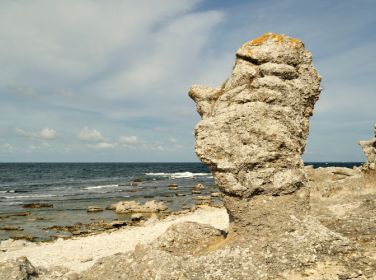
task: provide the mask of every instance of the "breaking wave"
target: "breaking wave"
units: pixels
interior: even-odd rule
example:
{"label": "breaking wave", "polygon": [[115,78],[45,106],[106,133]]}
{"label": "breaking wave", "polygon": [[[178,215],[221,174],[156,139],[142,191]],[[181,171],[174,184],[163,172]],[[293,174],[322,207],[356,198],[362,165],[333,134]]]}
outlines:
{"label": "breaking wave", "polygon": [[182,178],[191,178],[198,177],[211,176],[211,173],[201,173],[183,172],[177,172],[173,173],[148,173],[144,174],[147,176],[164,177],[168,177],[173,179]]}

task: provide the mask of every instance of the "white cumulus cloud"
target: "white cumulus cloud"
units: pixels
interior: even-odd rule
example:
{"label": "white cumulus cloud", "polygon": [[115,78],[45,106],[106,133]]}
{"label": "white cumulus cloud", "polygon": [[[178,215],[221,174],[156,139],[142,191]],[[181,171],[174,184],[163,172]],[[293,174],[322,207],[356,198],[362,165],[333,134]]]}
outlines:
{"label": "white cumulus cloud", "polygon": [[47,127],[43,129],[36,135],[43,139],[47,140],[51,140],[56,138],[57,137],[57,133],[56,130],[55,130]]}
{"label": "white cumulus cloud", "polygon": [[56,130],[53,129],[48,127],[42,129],[41,131],[35,132],[26,131],[26,130],[16,127],[15,130],[15,132],[17,135],[27,137],[34,140],[52,140],[56,139],[58,135]]}
{"label": "white cumulus cloud", "polygon": [[121,136],[119,139],[119,143],[123,144],[124,145],[137,145],[143,143],[143,142],[138,136],[134,136],[134,135],[132,136]]}
{"label": "white cumulus cloud", "polygon": [[103,149],[109,149],[113,148],[117,146],[117,143],[101,142],[97,143],[94,147],[96,148]]}
{"label": "white cumulus cloud", "polygon": [[102,135],[101,132],[95,129],[89,129],[88,127],[84,127],[79,133],[77,137],[81,140],[85,141],[89,141],[96,142],[105,141],[105,139]]}

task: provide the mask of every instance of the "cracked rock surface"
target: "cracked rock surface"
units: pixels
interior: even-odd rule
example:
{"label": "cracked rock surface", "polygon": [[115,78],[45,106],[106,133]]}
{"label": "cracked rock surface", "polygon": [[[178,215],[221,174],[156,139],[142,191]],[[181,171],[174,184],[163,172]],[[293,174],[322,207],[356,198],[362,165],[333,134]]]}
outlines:
{"label": "cracked rock surface", "polygon": [[[301,156],[304,151],[309,129],[309,119],[320,93],[320,77],[312,65],[312,57],[299,40],[283,35],[268,33],[258,38],[250,41],[241,46],[236,53],[236,60],[230,77],[221,87],[217,88],[195,85],[190,88],[189,95],[196,103],[198,112],[202,118],[196,128],[196,152],[202,162],[209,166],[220,189],[225,194],[224,203],[230,215],[233,229],[239,231],[256,219],[252,212],[252,207],[259,206],[258,197],[275,198],[276,203],[282,205],[291,201],[291,211],[287,211],[281,216],[289,215],[298,208],[304,213],[307,203],[307,193],[301,190],[306,182]],[[265,215],[274,212],[265,208]]]}
{"label": "cracked rock surface", "polygon": [[367,160],[367,161],[364,166],[365,169],[370,169],[375,171],[376,173],[376,123],[374,126],[374,136],[371,140],[365,141],[359,141],[359,145],[360,145],[365,156]]}

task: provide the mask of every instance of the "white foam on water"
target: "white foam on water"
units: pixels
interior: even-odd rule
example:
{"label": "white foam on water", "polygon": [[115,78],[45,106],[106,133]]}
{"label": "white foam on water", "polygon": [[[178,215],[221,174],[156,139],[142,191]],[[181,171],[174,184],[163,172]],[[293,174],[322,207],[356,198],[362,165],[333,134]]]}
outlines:
{"label": "white foam on water", "polygon": [[13,199],[28,198],[36,198],[53,197],[58,197],[58,195],[46,194],[35,194],[33,195],[23,195],[19,196],[21,195],[9,196],[1,196],[1,198],[9,199]]}
{"label": "white foam on water", "polygon": [[196,177],[212,175],[209,173],[201,173],[183,172],[177,172],[175,173],[147,173],[144,175],[151,176],[169,177],[173,179],[180,178],[191,178]]}
{"label": "white foam on water", "polygon": [[116,184],[110,184],[112,185],[107,185],[91,186],[86,187],[83,189],[88,190],[96,189],[109,188],[118,187],[118,185]]}

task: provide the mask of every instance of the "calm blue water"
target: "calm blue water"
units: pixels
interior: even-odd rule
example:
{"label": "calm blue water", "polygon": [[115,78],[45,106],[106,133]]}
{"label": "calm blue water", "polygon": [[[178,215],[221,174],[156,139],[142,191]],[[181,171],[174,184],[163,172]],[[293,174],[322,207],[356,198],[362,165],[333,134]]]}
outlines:
{"label": "calm blue water", "polygon": [[[201,195],[209,195],[213,191],[217,191],[211,174],[206,166],[200,163],[0,163],[0,214],[29,211],[33,215],[25,217],[13,217],[5,219],[0,217],[0,227],[6,225],[19,225],[25,228],[25,233],[30,233],[40,237],[44,235],[43,228],[56,224],[71,224],[79,222],[89,222],[95,219],[104,219],[111,220],[120,218],[111,211],[106,211],[94,214],[86,214],[86,208],[90,205],[98,205],[104,208],[112,203],[124,200],[135,200],[141,202],[152,199],[165,202],[172,211],[180,210],[183,205],[191,207],[194,203],[190,188],[198,183],[202,183],[207,187]],[[333,166],[351,167],[362,165],[358,162],[348,163],[335,162],[337,163],[305,163],[309,165],[314,165],[315,168]],[[30,209],[24,209],[21,205],[35,202],[52,203],[54,208]],[[185,196],[176,196],[176,191],[169,190],[167,186],[172,183],[178,184],[179,188],[178,192]],[[8,238],[13,233],[0,230],[0,239]],[[135,184],[134,180],[143,182]]]}

